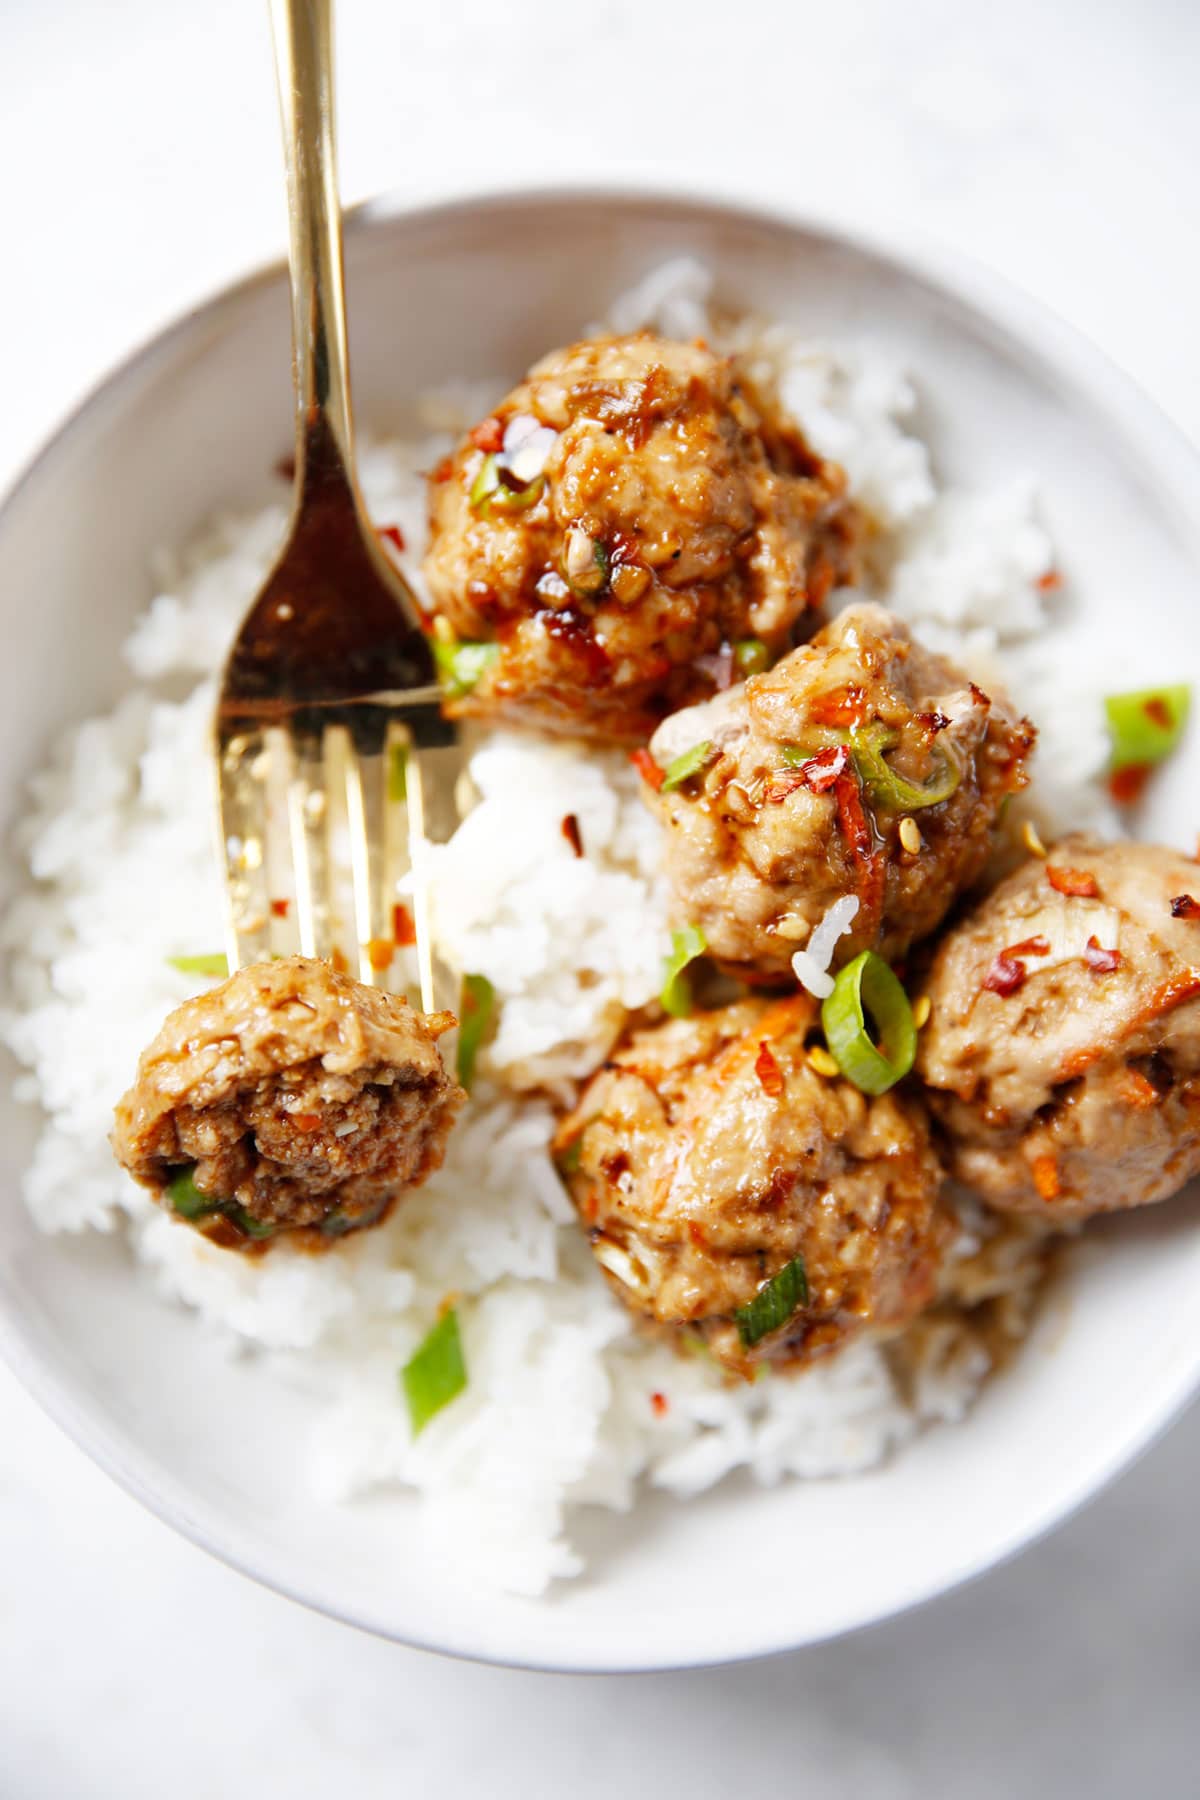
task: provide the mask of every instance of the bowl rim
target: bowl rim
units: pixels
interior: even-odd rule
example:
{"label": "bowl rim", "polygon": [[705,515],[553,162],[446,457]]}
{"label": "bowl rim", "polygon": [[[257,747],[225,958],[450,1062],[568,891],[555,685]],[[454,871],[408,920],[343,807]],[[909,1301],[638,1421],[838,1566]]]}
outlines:
{"label": "bowl rim", "polygon": [[[349,241],[391,221],[438,225],[486,210],[497,213],[568,204],[675,212],[738,221],[792,240],[804,233],[884,264],[956,300],[1018,342],[1026,355],[1088,393],[1092,403],[1155,463],[1171,465],[1174,491],[1193,490],[1182,519],[1200,559],[1200,450],[1135,379],[1084,333],[1006,277],[919,229],[844,207],[794,206],[732,189],[632,179],[466,187],[447,196],[415,201],[398,192],[377,193],[344,211]],[[1004,1565],[1065,1522],[1145,1454],[1200,1389],[1200,1337],[1132,1435],[1083,1476],[1064,1480],[1033,1518],[929,1587],[875,1612],[865,1607],[831,1631],[739,1646],[726,1655],[620,1660],[558,1651],[552,1660],[415,1629],[399,1630],[385,1619],[341,1605],[260,1559],[209,1520],[197,1517],[175,1478],[151,1478],[79,1399],[70,1382],[37,1357],[5,1305],[0,1304],[0,1355],[34,1402],[104,1473],[155,1517],[227,1566],[317,1613],[403,1646],[485,1664],[548,1673],[634,1674],[717,1667],[788,1653],[850,1635],[904,1615]],[[253,294],[286,279],[286,262],[278,257],[229,282],[151,331],[98,377],[43,436],[0,495],[0,537],[10,510],[29,487],[52,473],[58,457],[95,408],[117,395],[155,357],[168,358],[194,332],[217,329]]]}

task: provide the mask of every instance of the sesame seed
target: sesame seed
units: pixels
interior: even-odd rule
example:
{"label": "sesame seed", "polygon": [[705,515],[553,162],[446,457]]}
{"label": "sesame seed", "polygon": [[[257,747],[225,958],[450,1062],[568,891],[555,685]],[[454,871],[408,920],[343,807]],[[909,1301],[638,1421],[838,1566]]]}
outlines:
{"label": "sesame seed", "polygon": [[815,1044],[807,1051],[807,1061],[814,1072],[827,1078],[833,1078],[840,1074],[840,1066],[830,1052],[823,1046]]}
{"label": "sesame seed", "polygon": [[917,855],[921,850],[923,840],[918,826],[912,817],[906,816],[900,821],[899,830],[899,839],[904,850],[912,855]]}
{"label": "sesame seed", "polygon": [[1030,820],[1026,820],[1022,827],[1022,840],[1027,850],[1033,855],[1039,858],[1046,858],[1048,852],[1034,823]]}
{"label": "sesame seed", "polygon": [[929,994],[923,994],[917,1000],[913,1008],[913,1019],[914,1025],[918,1031],[926,1025],[931,1015],[932,1003]]}
{"label": "sesame seed", "polygon": [[452,644],[455,640],[454,629],[446,615],[439,613],[434,616],[432,623],[433,634],[438,641],[445,644]]}

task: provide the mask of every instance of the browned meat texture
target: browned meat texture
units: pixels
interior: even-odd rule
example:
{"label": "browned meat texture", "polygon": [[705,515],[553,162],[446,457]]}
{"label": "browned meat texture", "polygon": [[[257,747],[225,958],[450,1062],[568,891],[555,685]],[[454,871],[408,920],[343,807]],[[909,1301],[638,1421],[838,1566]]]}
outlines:
{"label": "browned meat texture", "polygon": [[284,1236],[308,1249],[324,1248],[345,1233],[380,1221],[403,1189],[417,1185],[441,1164],[448,1134],[464,1095],[444,1069],[435,1039],[455,1023],[448,1012],[424,1017],[404,1000],[360,984],[321,961],[295,957],[243,969],[215,989],[185,1002],[171,1014],[140,1060],[135,1083],[118,1104],[112,1142],[118,1160],[169,1209],[171,1181],[190,1167],[197,1195],[180,1208],[202,1232],[225,1246],[258,1251]]}
{"label": "browned meat texture", "polygon": [[[625,1304],[651,1321],[700,1331],[718,1360],[743,1373],[760,1361],[807,1359],[829,1350],[865,1327],[893,1330],[930,1301],[950,1228],[938,1204],[941,1176],[921,1106],[896,1092],[871,1100],[845,1080],[821,1077],[807,1062],[805,1044],[816,1010],[805,994],[771,1003],[756,999],[638,1032],[593,1079],[557,1134],[558,1155],[597,1258]],[[743,1346],[733,1314],[753,1299],[763,1283],[799,1256],[805,1264],[810,1300],[779,1329],[752,1347]]]}
{"label": "browned meat texture", "polygon": [[1082,835],[1058,842],[1047,860],[1031,861],[998,887],[941,945],[925,985],[933,1010],[921,1038],[918,1068],[946,1134],[952,1170],[994,1206],[1067,1220],[1164,1199],[1200,1171],[1200,866],[1176,851],[1130,842],[1104,845]]}
{"label": "browned meat texture", "polygon": [[[833,901],[857,897],[859,912],[834,953],[838,964],[871,947],[891,960],[938,927],[955,898],[978,878],[993,848],[997,818],[1006,797],[1026,784],[1024,762],[1035,734],[1000,698],[990,699],[953,665],[923,649],[900,623],[878,606],[857,604],[770,670],[706,705],[666,720],[650,746],[660,768],[697,743],[711,745],[711,761],[670,792],[643,791],[667,829],[665,856],[674,921],[700,925],[715,959],[736,975],[781,977]],[[953,791],[940,803],[915,805],[880,786],[881,768],[932,795],[954,780]]]}
{"label": "browned meat texture", "polygon": [[[460,640],[496,642],[500,654],[472,691],[451,703],[450,710],[614,742],[643,744],[664,715],[729,683],[733,644],[759,638],[773,656],[789,646],[796,623],[835,585],[853,576],[858,523],[841,469],[818,458],[738,362],[704,348],[643,334],[584,341],[546,357],[438,471],[431,486],[431,543],[424,567],[442,625]],[[511,484],[471,500],[488,455],[498,453]]]}

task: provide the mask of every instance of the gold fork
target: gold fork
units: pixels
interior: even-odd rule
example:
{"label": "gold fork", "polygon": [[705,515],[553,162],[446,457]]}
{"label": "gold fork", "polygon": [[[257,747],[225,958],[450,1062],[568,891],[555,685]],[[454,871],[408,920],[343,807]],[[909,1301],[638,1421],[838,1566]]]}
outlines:
{"label": "gold fork", "polygon": [[220,855],[226,876],[227,951],[230,969],[294,950],[343,963],[367,983],[414,988],[426,1011],[447,998],[433,955],[423,843],[447,838],[457,822],[455,788],[462,763],[455,731],[441,716],[435,668],[412,590],[387,558],[367,517],[355,474],[344,302],[341,227],[335,168],[331,0],[272,0],[271,11],[288,180],[296,435],[294,503],[286,544],[241,627],[224,672],[215,720]]}

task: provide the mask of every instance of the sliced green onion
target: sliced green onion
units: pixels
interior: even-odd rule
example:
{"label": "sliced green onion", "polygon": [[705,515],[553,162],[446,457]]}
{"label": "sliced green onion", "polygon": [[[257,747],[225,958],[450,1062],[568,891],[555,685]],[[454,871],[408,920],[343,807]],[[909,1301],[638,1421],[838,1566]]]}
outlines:
{"label": "sliced green onion", "polygon": [[673,1018],[688,1017],[692,1008],[692,995],[690,982],[684,972],[690,964],[707,949],[707,937],[700,927],[688,924],[672,932],[672,947],[664,967],[664,982],[660,995],[660,1001],[665,1011]]}
{"label": "sliced green onion", "polygon": [[191,1164],[180,1170],[167,1186],[166,1193],[173,1211],[182,1218],[193,1220],[218,1210],[218,1203],[201,1192],[195,1185],[193,1177],[195,1165]]}
{"label": "sliced green onion", "polygon": [[804,1261],[798,1257],[785,1265],[761,1287],[749,1303],[735,1311],[734,1316],[742,1346],[749,1348],[784,1325],[802,1307],[808,1303],[809,1293]]}
{"label": "sliced green onion", "polygon": [[488,978],[480,974],[468,974],[463,977],[460,1004],[460,1023],[456,1063],[457,1076],[461,1085],[469,1090],[474,1080],[478,1053],[492,1026],[497,1006],[495,990]]}
{"label": "sliced green onion", "polygon": [[941,769],[925,783],[913,783],[896,773],[885,760],[884,752],[894,746],[897,738],[884,727],[874,727],[866,730],[853,730],[850,735],[851,752],[861,780],[877,803],[890,810],[906,812],[939,804],[952,796],[961,782],[961,770],[956,760],[937,744],[933,745],[933,754]]}
{"label": "sliced green onion", "polygon": [[471,692],[500,655],[500,647],[497,643],[462,640],[444,643],[435,639],[433,643],[434,658],[440,677],[444,695],[450,699],[460,698]]}
{"label": "sliced green onion", "polygon": [[497,454],[493,453],[484,457],[469,492],[469,503],[476,511],[483,511],[491,494],[499,487],[499,467]]}
{"label": "sliced green onion", "polygon": [[577,1173],[581,1167],[583,1128],[582,1128],[555,1157],[555,1164],[558,1171],[564,1177]]}
{"label": "sliced green onion", "polygon": [[390,749],[388,768],[388,800],[393,803],[404,803],[407,798],[407,782],[408,748],[405,744],[393,744]]}
{"label": "sliced green onion", "polygon": [[385,1196],[374,1208],[357,1215],[349,1215],[341,1207],[326,1215],[319,1223],[318,1228],[321,1233],[336,1238],[358,1230],[366,1229],[379,1222],[389,1208],[389,1197]]}
{"label": "sliced green onion", "polygon": [[401,1381],[407,1400],[413,1435],[419,1435],[429,1421],[466,1388],[468,1379],[456,1311],[451,1307],[434,1325],[414,1354],[401,1370]]}
{"label": "sliced green onion", "polygon": [[166,959],[169,965],[183,973],[201,975],[217,978],[223,978],[229,975],[227,955],[217,954],[186,956],[171,956]]}
{"label": "sliced green onion", "polygon": [[740,675],[746,677],[766,670],[770,663],[770,653],[768,647],[764,641],[754,636],[736,641],[733,646],[734,662]]}
{"label": "sliced green onion", "polygon": [[[838,973],[832,993],[822,1002],[821,1018],[827,1046],[845,1077],[863,1092],[875,1096],[883,1094],[911,1070],[915,1056],[917,1035],[910,1003],[901,984],[888,964],[872,950],[863,952]],[[866,1016],[869,1012],[880,1038],[877,1046],[867,1029]]]}
{"label": "sliced green onion", "polygon": [[1104,703],[1112,747],[1110,768],[1115,772],[1128,767],[1159,763],[1174,750],[1182,735],[1190,711],[1191,691],[1189,685],[1182,684],[1106,696]]}
{"label": "sliced green onion", "polygon": [[469,491],[469,503],[482,516],[489,516],[494,512],[512,512],[524,510],[533,505],[542,491],[545,481],[544,475],[540,474],[527,483],[514,487],[508,485],[504,478],[504,469],[498,452],[485,456]]}
{"label": "sliced green onion", "polygon": [[659,792],[669,792],[678,788],[685,782],[708,766],[719,754],[712,741],[704,740],[677,756],[667,765]]}
{"label": "sliced green onion", "polygon": [[258,1220],[243,1207],[233,1202],[226,1202],[221,1205],[219,1209],[239,1231],[253,1239],[260,1240],[272,1237],[279,1228],[273,1223]]}

